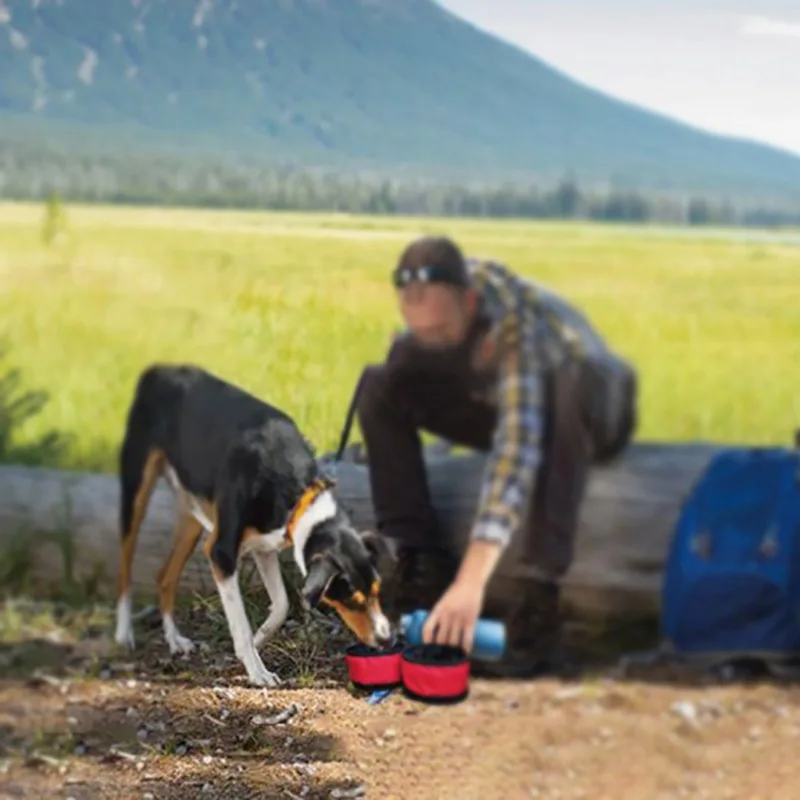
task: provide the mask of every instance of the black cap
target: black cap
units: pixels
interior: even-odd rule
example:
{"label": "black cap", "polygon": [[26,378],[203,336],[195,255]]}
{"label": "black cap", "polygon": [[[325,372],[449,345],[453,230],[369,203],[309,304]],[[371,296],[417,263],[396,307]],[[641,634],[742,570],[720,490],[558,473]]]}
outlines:
{"label": "black cap", "polygon": [[409,244],[403,252],[393,274],[393,282],[396,288],[401,288],[414,282],[447,284],[458,287],[467,287],[469,283],[469,276],[463,254],[457,245],[447,237],[426,236],[418,239]]}

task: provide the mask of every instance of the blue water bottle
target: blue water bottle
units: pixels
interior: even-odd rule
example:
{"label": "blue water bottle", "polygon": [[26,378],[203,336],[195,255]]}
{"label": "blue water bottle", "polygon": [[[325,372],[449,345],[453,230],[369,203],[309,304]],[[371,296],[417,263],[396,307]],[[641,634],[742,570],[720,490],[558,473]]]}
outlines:
{"label": "blue water bottle", "polygon": [[[476,626],[471,657],[484,661],[497,661],[501,659],[504,653],[506,644],[505,627],[502,622],[488,619],[479,619]],[[412,646],[422,644],[422,633],[425,622],[430,612],[422,610],[418,610],[412,613],[401,615],[401,630],[408,644]]]}

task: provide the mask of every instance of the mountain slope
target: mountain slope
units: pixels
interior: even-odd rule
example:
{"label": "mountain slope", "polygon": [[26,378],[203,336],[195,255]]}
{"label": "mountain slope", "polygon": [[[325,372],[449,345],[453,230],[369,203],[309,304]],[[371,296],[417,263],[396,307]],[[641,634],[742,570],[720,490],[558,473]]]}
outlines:
{"label": "mountain slope", "polygon": [[614,180],[632,185],[796,196],[800,189],[800,159],[773,148],[712,136],[614,100],[572,81],[541,62],[457,19],[429,0],[69,0],[0,0],[0,113],[45,130],[48,119],[93,126],[121,126],[146,141],[149,129],[196,138],[223,148],[257,150],[265,156],[378,166],[453,167],[481,174],[517,171],[553,178],[572,171],[580,180]]}

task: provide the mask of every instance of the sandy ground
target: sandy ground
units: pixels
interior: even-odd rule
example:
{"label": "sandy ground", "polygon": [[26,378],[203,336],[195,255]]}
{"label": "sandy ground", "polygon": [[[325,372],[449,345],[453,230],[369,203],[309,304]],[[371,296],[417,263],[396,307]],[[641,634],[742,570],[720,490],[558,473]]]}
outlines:
{"label": "sandy ground", "polygon": [[[514,798],[666,800],[672,798],[795,800],[800,796],[800,765],[795,757],[800,738],[800,687],[755,681],[723,684],[639,667],[635,673],[610,666],[577,679],[516,682],[473,680],[469,699],[455,707],[429,707],[395,694],[374,707],[347,685],[341,653],[344,641],[334,629],[297,629],[272,646],[265,659],[288,683],[278,692],[248,688],[222,634],[190,657],[171,659],[156,630],[139,634],[142,644],[134,654],[121,654],[109,646],[107,630],[95,623],[76,633],[56,628],[34,636],[21,624],[0,650],[0,798],[148,799],[355,798]],[[203,628],[195,614],[185,633]]]}

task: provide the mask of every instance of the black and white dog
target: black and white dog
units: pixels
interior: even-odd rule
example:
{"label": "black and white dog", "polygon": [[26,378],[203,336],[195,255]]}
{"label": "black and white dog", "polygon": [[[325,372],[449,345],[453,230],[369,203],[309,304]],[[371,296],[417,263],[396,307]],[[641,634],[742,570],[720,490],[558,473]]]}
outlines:
{"label": "black and white dog", "polygon": [[[172,653],[192,651],[193,643],[179,632],[174,619],[176,588],[181,573],[204,531],[208,534],[204,547],[222,603],[236,653],[253,685],[274,687],[280,679],[266,668],[257,650],[287,619],[289,602],[278,558],[281,549],[292,548],[294,560],[304,579],[303,597],[311,607],[323,603],[333,608],[362,642],[376,647],[392,640],[391,625],[381,609],[379,597],[381,582],[377,566],[382,546],[378,535],[358,533],[336,501],[330,482],[320,476],[312,449],[289,415],[194,365],[155,365],[141,373],[129,412],[120,456],[122,549],[119,569],[116,641],[133,648],[131,572],[137,536],[156,482],[163,475],[175,491],[181,504],[171,552],[158,575],[159,604],[166,641]],[[238,562],[245,553],[253,558],[272,603],[267,619],[253,636],[239,587]]]}

